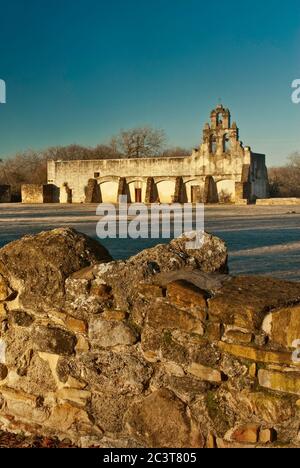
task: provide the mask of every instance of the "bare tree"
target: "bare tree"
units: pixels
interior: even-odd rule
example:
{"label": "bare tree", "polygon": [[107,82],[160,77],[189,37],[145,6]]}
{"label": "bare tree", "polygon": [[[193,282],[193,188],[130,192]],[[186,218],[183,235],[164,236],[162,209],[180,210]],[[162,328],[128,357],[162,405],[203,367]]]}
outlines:
{"label": "bare tree", "polygon": [[190,156],[192,153],[192,149],[188,149],[179,147],[175,147],[173,148],[169,148],[165,149],[161,155],[161,157],[166,157],[170,158],[175,157],[181,157]]}
{"label": "bare tree", "polygon": [[296,169],[296,170],[300,170],[300,152],[295,152],[291,154],[289,158],[289,166]]}
{"label": "bare tree", "polygon": [[74,144],[67,146],[58,146],[52,147],[39,151],[30,150],[18,153],[14,156],[7,159],[0,159],[0,184],[11,184],[14,200],[20,200],[20,188],[22,184],[43,184],[47,183],[47,161],[50,160],[91,160],[152,157],[172,157],[188,155],[190,151],[180,148],[164,149],[165,137],[165,133],[161,130],[156,130],[149,127],[143,127],[126,131],[122,131],[117,137],[113,138],[110,145],[100,144],[95,147],[86,147],[78,144]]}
{"label": "bare tree", "polygon": [[122,154],[127,158],[137,158],[156,157],[161,155],[166,139],[164,131],[151,128],[152,127],[141,127],[125,131],[121,131],[121,133],[115,137],[112,138],[111,142],[111,146],[114,152]]}
{"label": "bare tree", "polygon": [[270,196],[275,198],[280,197],[278,198],[300,197],[300,167],[298,168],[288,165],[289,166],[270,168],[269,171]]}

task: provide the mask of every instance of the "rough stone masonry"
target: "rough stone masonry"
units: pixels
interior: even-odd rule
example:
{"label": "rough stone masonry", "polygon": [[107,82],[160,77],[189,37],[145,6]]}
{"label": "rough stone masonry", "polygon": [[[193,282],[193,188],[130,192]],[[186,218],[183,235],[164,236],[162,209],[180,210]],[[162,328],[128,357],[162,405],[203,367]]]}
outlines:
{"label": "rough stone masonry", "polygon": [[20,239],[0,249],[0,429],[16,433],[35,434],[70,440],[79,446],[116,447],[180,447],[202,448],[300,446],[300,368],[292,359],[294,340],[300,338],[300,284],[259,277],[232,277],[228,275],[226,246],[220,239],[206,234],[203,248],[195,251],[186,251],[184,238],[142,252],[126,261],[115,262],[100,244],[71,229],[59,229]]}

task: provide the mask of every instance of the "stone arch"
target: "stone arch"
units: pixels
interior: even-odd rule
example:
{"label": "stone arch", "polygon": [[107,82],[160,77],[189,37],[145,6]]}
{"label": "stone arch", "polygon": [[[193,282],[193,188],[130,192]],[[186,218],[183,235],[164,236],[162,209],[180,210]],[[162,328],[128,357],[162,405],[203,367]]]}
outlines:
{"label": "stone arch", "polygon": [[144,203],[146,199],[147,182],[145,179],[141,178],[129,178],[131,179],[127,179],[128,189],[129,194],[131,203]]}
{"label": "stone arch", "polygon": [[160,179],[157,181],[156,179],[156,185],[158,194],[158,198],[161,204],[162,203],[172,203],[174,199],[176,186],[176,179],[164,178],[165,179]]}
{"label": "stone arch", "polygon": [[223,111],[219,111],[218,113],[217,111],[216,118],[216,122],[217,126],[221,126],[223,123],[224,114]]}
{"label": "stone arch", "polygon": [[[188,203],[196,202],[200,203],[203,199],[204,189],[204,184],[205,186],[204,180],[195,179],[192,179],[185,181],[185,189]],[[196,198],[197,200],[194,199]]]}
{"label": "stone arch", "polygon": [[225,153],[229,152],[231,148],[231,144],[230,137],[229,133],[225,133],[223,137],[223,152]]}
{"label": "stone arch", "polygon": [[218,142],[216,137],[213,133],[213,135],[211,135],[210,140],[210,151],[212,154],[216,154],[217,152],[218,146]]}
{"label": "stone arch", "polygon": [[222,203],[230,203],[235,201],[235,181],[232,179],[223,179],[218,181],[217,182],[217,189],[219,200]]}
{"label": "stone arch", "polygon": [[100,185],[107,182],[114,182],[119,183],[120,177],[116,176],[104,176],[106,177],[102,177],[97,179]]}
{"label": "stone arch", "polygon": [[101,199],[102,203],[117,203],[118,201],[119,182],[119,178],[117,177],[107,177],[105,178],[101,178],[99,183],[100,187]]}

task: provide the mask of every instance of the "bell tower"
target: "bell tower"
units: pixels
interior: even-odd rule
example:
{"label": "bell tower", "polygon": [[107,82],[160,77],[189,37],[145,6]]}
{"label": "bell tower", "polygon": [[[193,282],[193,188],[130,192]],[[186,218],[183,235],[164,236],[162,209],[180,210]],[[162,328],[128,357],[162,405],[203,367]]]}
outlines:
{"label": "bell tower", "polygon": [[215,109],[213,109],[210,115],[210,124],[206,122],[203,132],[203,143],[207,144],[209,148],[209,153],[212,155],[216,154],[220,155],[228,153],[235,147],[239,139],[239,132],[235,122],[231,123],[231,115],[229,109],[224,108],[220,103]]}

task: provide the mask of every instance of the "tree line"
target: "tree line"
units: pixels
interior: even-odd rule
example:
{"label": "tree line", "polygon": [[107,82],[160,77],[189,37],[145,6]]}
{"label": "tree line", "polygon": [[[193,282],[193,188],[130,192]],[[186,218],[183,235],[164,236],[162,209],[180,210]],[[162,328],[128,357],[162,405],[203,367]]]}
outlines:
{"label": "tree line", "polygon": [[273,167],[269,169],[270,196],[275,198],[280,197],[288,198],[291,197],[300,197],[300,152],[294,152],[288,159],[288,163],[281,167]]}
{"label": "tree line", "polygon": [[66,146],[57,146],[38,151],[34,150],[28,150],[18,153],[12,157],[0,159],[0,184],[6,184],[11,185],[13,197],[14,201],[20,201],[21,184],[47,184],[47,160],[54,160],[58,161],[71,160],[120,159],[126,158],[171,157],[190,155],[192,150],[178,147],[172,148],[167,147],[167,139],[164,131],[147,127],[140,127],[121,132],[112,138],[108,144],[100,144],[95,147],[90,147],[74,144]]}
{"label": "tree line", "polygon": [[[20,201],[21,184],[47,184],[47,160],[79,160],[110,159],[158,157],[171,157],[186,156],[191,154],[191,149],[177,147],[173,148],[168,148],[165,132],[148,126],[121,131],[118,135],[114,136],[108,144],[100,144],[95,147],[88,147],[75,144],[66,146],[51,147],[41,151],[29,150],[18,153],[10,158],[0,159],[0,184],[11,184],[14,201]],[[290,156],[287,164],[281,167],[269,167],[270,197],[300,197],[300,152],[296,152]]]}

